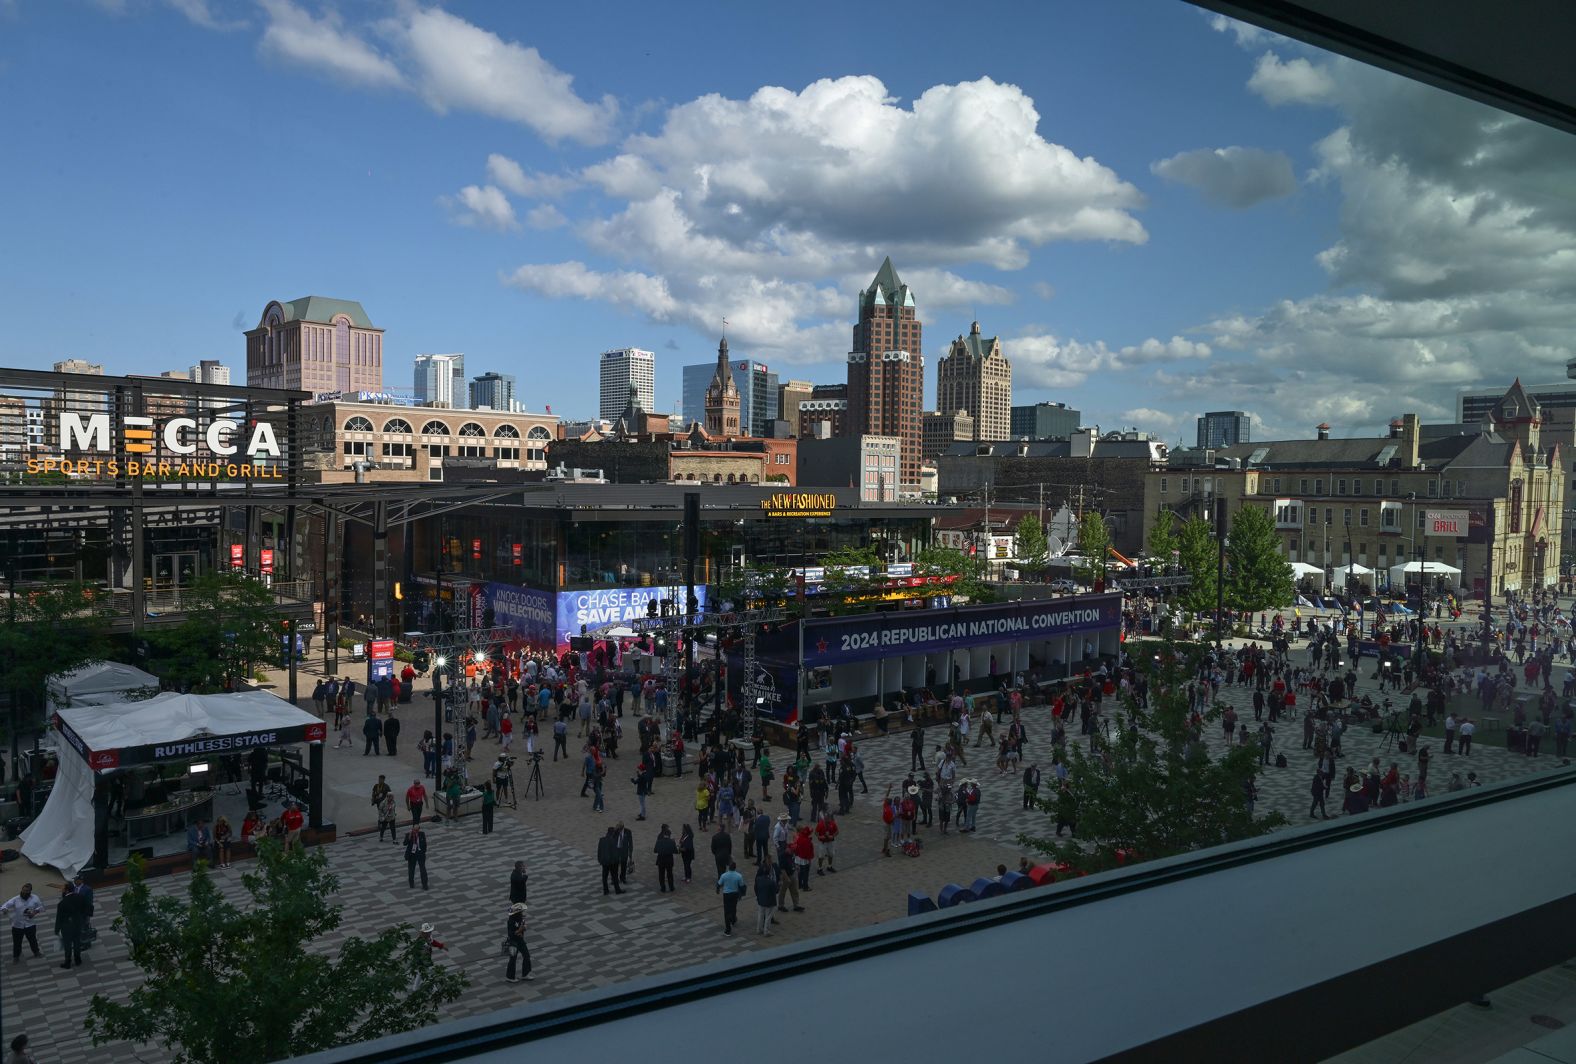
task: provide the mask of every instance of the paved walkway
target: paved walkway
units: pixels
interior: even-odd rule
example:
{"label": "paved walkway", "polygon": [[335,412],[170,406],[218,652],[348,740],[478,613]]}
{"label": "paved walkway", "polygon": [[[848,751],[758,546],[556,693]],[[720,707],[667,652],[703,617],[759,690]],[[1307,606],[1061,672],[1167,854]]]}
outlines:
{"label": "paved walkway", "polygon": [[[1015,841],[1020,832],[1047,833],[1045,814],[1023,811],[1018,777],[997,775],[992,753],[972,748],[968,772],[981,778],[983,795],[976,835],[943,837],[921,829],[927,846],[921,858],[880,857],[879,797],[910,767],[910,737],[904,733],[863,743],[870,794],[856,794],[855,812],[843,819],[837,875],[812,879],[813,890],[801,897],[807,912],[782,917],[774,938],[722,937],[708,835],[700,835],[694,881],[670,896],[657,893],[651,848],[658,824],[693,824],[694,777],[659,779],[645,822],[635,822],[637,805],[625,758],[610,763],[605,814],[590,811],[590,798],[580,798],[579,761],[543,761],[544,796],[499,810],[497,831],[482,837],[476,816],[429,828],[431,892],[408,891],[398,846],[351,833],[374,823],[369,789],[381,771],[400,793],[420,771],[414,744],[431,712],[429,700],[399,708],[405,728],[399,756],[363,757],[360,748],[326,750],[332,816],[342,837],[327,849],[348,907],[342,934],[369,934],[391,923],[433,921],[451,948],[446,961],[464,967],[476,985],[448,1016],[481,1014],[508,1004],[588,989],[749,950],[902,917],[910,889],[933,895],[944,884],[991,874],[999,862],[1014,868],[1022,852]],[[103,933],[85,968],[62,972],[52,940],[45,959],[5,968],[4,1029],[32,1033],[42,1061],[78,1064],[113,1059],[165,1060],[158,1047],[90,1047],[81,1024],[94,991],[122,998],[139,979],[117,934],[109,931],[121,891],[103,890],[95,923]],[[526,859],[531,877],[529,940],[538,977],[534,983],[506,984],[499,949],[508,897],[507,876],[515,859]],[[1260,776],[1261,810],[1278,809],[1294,824],[1305,823],[1313,756],[1300,749],[1300,726],[1290,721],[1277,736],[1289,768],[1266,768]],[[622,817],[635,832],[635,874],[625,896],[602,897],[593,849],[605,826]],[[1467,761],[1486,783],[1555,765],[1554,757],[1531,760],[1495,747],[1496,735],[1480,733],[1480,746],[1469,759],[1436,756],[1431,776],[1437,787]],[[1025,714],[1031,732],[1026,759],[1050,765],[1048,710],[1038,707]],[[1360,729],[1348,733],[1346,762],[1362,766],[1384,740]],[[1224,693],[1251,722],[1251,688],[1238,686]],[[239,867],[217,872],[231,894],[238,892]],[[187,876],[157,881],[160,893],[184,890]],[[22,878],[7,870],[7,896]],[[34,870],[34,884],[45,887],[53,878]],[[753,920],[754,902],[747,899],[740,913]],[[528,763],[515,770],[523,792]],[[300,690],[309,696],[312,682],[304,671]],[[483,766],[497,747],[483,742]],[[744,868],[741,839],[734,854]]]}

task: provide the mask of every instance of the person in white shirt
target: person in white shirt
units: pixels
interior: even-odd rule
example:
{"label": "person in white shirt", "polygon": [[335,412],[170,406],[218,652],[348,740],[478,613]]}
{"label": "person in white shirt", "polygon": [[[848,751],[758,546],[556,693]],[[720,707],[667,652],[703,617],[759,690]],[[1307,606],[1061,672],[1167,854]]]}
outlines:
{"label": "person in white shirt", "polygon": [[1473,737],[1475,730],[1475,723],[1469,719],[1463,719],[1458,726],[1459,746],[1459,752],[1463,755],[1469,756]]}
{"label": "person in white shirt", "polygon": [[13,942],[13,962],[21,962],[23,939],[29,943],[33,957],[42,956],[37,939],[36,918],[44,912],[44,903],[32,890],[32,883],[23,883],[19,893],[0,907],[0,912],[10,917]]}

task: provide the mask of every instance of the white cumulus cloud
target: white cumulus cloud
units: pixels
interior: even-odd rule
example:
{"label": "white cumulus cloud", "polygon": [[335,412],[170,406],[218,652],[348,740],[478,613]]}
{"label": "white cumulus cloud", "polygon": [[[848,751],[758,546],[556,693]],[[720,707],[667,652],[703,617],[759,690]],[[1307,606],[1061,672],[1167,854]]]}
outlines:
{"label": "white cumulus cloud", "polygon": [[595,103],[582,99],[573,89],[573,78],[543,58],[537,49],[508,40],[438,8],[409,8],[397,25],[423,98],[436,110],[465,109],[519,123],[550,140],[566,139],[588,144],[604,143],[611,134],[618,107],[610,95]]}
{"label": "white cumulus cloud", "polygon": [[518,162],[502,154],[492,153],[487,157],[486,170],[488,181],[518,196],[535,199],[555,199],[578,186],[578,180],[570,176],[526,172]]}
{"label": "white cumulus cloud", "polygon": [[297,63],[359,85],[375,88],[402,87],[406,82],[395,64],[345,25],[336,12],[329,10],[319,19],[288,0],[258,0],[269,18],[258,47],[266,54]]}
{"label": "white cumulus cloud", "polygon": [[533,228],[543,230],[560,227],[568,223],[567,217],[555,205],[543,203],[533,208],[526,215],[526,222]]}
{"label": "white cumulus cloud", "polygon": [[1199,149],[1181,153],[1152,164],[1151,169],[1157,176],[1195,188],[1209,201],[1223,206],[1242,208],[1289,195],[1296,190],[1297,185],[1290,158],[1283,152],[1233,146],[1214,149]]}
{"label": "white cumulus cloud", "polygon": [[501,230],[517,229],[518,224],[513,207],[501,190],[491,185],[483,186],[471,185],[463,188],[452,198],[442,200],[450,209],[455,221],[463,225]]}
{"label": "white cumulus cloud", "polygon": [[578,233],[593,253],[665,282],[683,320],[711,323],[728,316],[730,339],[771,350],[779,360],[842,358],[854,297],[889,253],[922,307],[972,307],[1010,302],[1012,290],[959,272],[965,266],[1011,271],[1025,266],[1034,248],[1053,241],[1092,240],[1137,244],[1148,238],[1133,212],[1144,204],[1138,190],[1096,160],[1044,139],[1033,102],[1018,87],[987,80],[931,87],[906,107],[878,79],[866,76],[821,80],[798,91],[768,86],[741,100],[712,94],[670,108],[655,133],[630,136],[616,153],[584,168],[579,177],[619,204],[580,226]]}
{"label": "white cumulus cloud", "polygon": [[1283,61],[1275,52],[1265,52],[1259,59],[1247,86],[1272,105],[1291,104],[1319,104],[1332,102],[1336,94],[1336,84],[1327,66],[1300,57]]}

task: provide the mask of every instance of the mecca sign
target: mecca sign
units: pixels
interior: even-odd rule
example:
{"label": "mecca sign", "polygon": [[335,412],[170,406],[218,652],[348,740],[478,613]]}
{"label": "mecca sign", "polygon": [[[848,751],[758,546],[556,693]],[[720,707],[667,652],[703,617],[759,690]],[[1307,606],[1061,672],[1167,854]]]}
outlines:
{"label": "mecca sign", "polygon": [[[82,414],[66,411],[59,413],[56,434],[60,448],[59,457],[27,457],[28,474],[61,474],[80,477],[135,477],[145,479],[284,479],[280,446],[271,423],[255,420],[244,426],[231,418],[215,418],[202,427],[194,417],[180,416],[160,420],[149,416],[123,416],[118,434],[113,431],[109,413]],[[162,455],[155,453],[158,444],[162,444]]]}
{"label": "mecca sign", "polygon": [[1459,510],[1426,510],[1425,515],[1425,535],[1435,537],[1458,538],[1468,535],[1470,516],[1469,511]]}

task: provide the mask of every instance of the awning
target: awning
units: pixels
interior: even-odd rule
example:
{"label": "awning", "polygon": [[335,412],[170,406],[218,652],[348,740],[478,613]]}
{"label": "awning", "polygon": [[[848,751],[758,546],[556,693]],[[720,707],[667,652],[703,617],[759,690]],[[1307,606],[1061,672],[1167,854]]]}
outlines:
{"label": "awning", "polygon": [[272,694],[260,690],[230,694],[202,695],[162,694],[143,701],[57,710],[53,725],[94,772],[140,764],[249,751],[253,748],[326,739],[326,722]]}
{"label": "awning", "polygon": [[75,670],[50,676],[46,682],[49,705],[57,709],[85,705],[98,705],[131,701],[159,694],[160,684],[157,678],[133,666],[118,662],[102,661],[84,665]]}

